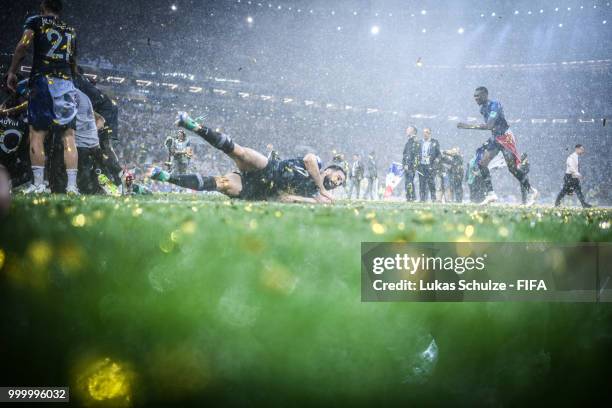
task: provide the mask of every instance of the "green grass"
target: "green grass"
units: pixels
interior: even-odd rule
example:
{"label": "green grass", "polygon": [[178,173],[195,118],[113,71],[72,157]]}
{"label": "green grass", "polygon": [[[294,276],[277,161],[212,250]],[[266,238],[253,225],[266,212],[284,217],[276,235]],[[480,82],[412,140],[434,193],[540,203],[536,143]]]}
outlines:
{"label": "green grass", "polygon": [[[340,399],[354,404],[403,402],[421,405],[515,405],[543,395],[547,400],[567,403],[599,398],[606,390],[612,344],[612,307],[606,304],[503,303],[360,303],[360,242],[365,241],[550,241],[555,242],[612,241],[610,209],[591,210],[460,205],[428,205],[399,203],[341,202],[331,207],[242,202],[196,195],[124,198],[86,197],[16,198],[9,219],[0,226],[0,269],[2,385],[70,385],[75,402],[93,405],[199,405],[209,401],[230,404],[321,404]],[[439,352],[430,360],[421,354],[434,340]]]}

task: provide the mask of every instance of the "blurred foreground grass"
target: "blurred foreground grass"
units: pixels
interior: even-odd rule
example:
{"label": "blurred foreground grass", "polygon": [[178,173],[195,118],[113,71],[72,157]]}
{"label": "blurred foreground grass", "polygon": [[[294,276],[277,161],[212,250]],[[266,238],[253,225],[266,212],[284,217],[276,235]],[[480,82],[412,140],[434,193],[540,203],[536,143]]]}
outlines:
{"label": "blurred foreground grass", "polygon": [[611,377],[612,305],[602,304],[449,303],[360,303],[360,242],[367,241],[548,241],[559,242],[612,241],[611,210],[496,207],[355,202],[323,207],[242,202],[198,195],[170,195],[139,198],[67,197],[16,198],[10,217],[0,225],[0,269],[2,385],[69,385],[76,405],[105,406],[201,405],[208,402],[242,405],[328,404],[340,400],[350,404],[395,403],[425,405],[517,405],[536,400],[569,404],[604,398]]}

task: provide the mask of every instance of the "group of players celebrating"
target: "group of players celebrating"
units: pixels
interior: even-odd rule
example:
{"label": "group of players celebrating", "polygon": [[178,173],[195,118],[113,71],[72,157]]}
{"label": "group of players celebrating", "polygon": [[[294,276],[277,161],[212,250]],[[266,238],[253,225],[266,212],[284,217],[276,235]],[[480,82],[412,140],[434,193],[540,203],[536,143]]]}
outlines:
{"label": "group of players celebrating", "polygon": [[[76,63],[77,43],[76,31],[60,19],[62,0],[42,0],[41,14],[26,19],[23,35],[16,48],[5,83],[12,95],[2,105],[0,151],[0,172],[8,172],[14,187],[21,186],[24,194],[37,194],[50,191],[48,183],[62,175],[49,174],[50,162],[45,151],[61,146],[64,161],[57,166],[65,171],[66,184],[54,189],[69,194],[112,192],[131,185],[133,177],[119,165],[112,143],[117,137],[117,106],[80,72]],[[252,149],[235,143],[228,135],[214,130],[185,112],[179,112],[176,123],[179,128],[192,132],[232,159],[239,171],[217,176],[185,173],[186,166],[181,166],[179,171],[169,172],[159,167],[151,168],[150,178],[198,191],[215,191],[230,197],[248,200],[279,200],[285,202],[330,203],[334,200],[331,190],[345,184],[347,177],[346,170],[338,165],[323,166],[319,158],[310,152],[303,157],[286,160],[266,156]],[[524,203],[533,205],[538,195],[521,164],[514,137],[505,118],[501,103],[489,99],[487,89],[479,86],[473,94],[486,123],[475,125],[459,123],[458,128],[492,131],[477,163],[485,190],[484,205],[496,201],[488,164],[501,151],[511,173],[519,182]],[[19,81],[18,69],[29,48],[33,48],[33,62],[29,80]],[[185,148],[185,133],[176,143],[169,141],[166,146],[177,151]],[[44,174],[47,167],[47,182]]]}

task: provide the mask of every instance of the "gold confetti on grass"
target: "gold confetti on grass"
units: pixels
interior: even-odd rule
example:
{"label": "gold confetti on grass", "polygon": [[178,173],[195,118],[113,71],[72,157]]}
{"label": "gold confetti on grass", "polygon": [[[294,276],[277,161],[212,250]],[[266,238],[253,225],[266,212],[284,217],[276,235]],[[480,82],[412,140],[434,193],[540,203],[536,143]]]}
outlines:
{"label": "gold confetti on grass", "polygon": [[46,267],[50,261],[52,257],[53,252],[51,246],[45,241],[39,240],[30,243],[28,247],[26,252],[29,259],[33,266],[41,269]]}
{"label": "gold confetti on grass", "polygon": [[373,232],[378,235],[384,234],[386,230],[385,226],[375,221],[375,222],[372,223],[371,227]]}
{"label": "gold confetti on grass", "polygon": [[72,219],[71,223],[73,226],[78,228],[83,227],[86,225],[87,219],[85,215],[83,214],[79,214],[75,216]]}

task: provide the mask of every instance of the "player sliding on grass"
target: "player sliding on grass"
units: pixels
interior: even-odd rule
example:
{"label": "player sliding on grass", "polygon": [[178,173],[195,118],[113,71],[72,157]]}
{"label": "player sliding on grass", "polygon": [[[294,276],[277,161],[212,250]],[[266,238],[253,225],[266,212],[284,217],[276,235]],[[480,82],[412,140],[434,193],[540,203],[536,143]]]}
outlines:
{"label": "player sliding on grass", "polygon": [[248,200],[262,200],[275,199],[285,202],[318,203],[329,203],[334,200],[329,191],[345,183],[346,175],[340,166],[331,165],[322,170],[320,158],[310,153],[301,158],[283,160],[269,159],[257,151],[234,143],[228,135],[216,131],[198,123],[185,112],[179,112],[176,124],[199,135],[211,145],[227,154],[236,164],[239,170],[222,176],[205,176],[198,174],[173,175],[157,167],[151,170],[150,176],[153,180],[169,182],[182,187],[200,191],[217,191],[228,196]]}

